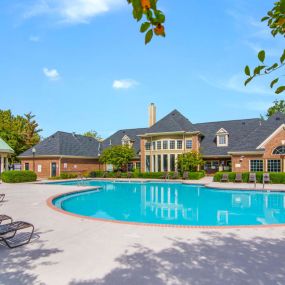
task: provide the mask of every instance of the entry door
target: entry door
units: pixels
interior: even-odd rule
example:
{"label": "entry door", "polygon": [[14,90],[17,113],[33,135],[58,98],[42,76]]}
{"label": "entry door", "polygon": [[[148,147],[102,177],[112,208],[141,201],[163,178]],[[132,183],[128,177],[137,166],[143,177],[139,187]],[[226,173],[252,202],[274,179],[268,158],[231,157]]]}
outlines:
{"label": "entry door", "polygon": [[51,177],[55,177],[56,175],[56,164],[57,163],[53,162],[51,164]]}

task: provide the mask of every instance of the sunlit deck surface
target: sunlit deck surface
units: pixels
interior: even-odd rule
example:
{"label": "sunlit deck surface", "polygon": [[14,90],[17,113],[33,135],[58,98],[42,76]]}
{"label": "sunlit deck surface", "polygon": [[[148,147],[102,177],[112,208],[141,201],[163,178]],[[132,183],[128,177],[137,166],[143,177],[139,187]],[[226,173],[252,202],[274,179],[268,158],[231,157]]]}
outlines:
{"label": "sunlit deck surface", "polygon": [[[127,284],[172,284],[209,284],[213,285],[230,284],[284,284],[285,276],[285,226],[260,228],[253,227],[228,229],[208,228],[184,228],[145,226],[122,224],[85,219],[63,214],[54,210],[47,206],[47,199],[53,195],[85,188],[76,186],[69,186],[29,184],[0,184],[0,193],[6,193],[6,200],[0,204],[0,213],[12,216],[14,220],[23,220],[35,224],[35,233],[31,243],[13,250],[1,245],[0,250],[0,284],[10,285],[25,284],[66,284],[73,285],[112,284],[116,285]],[[212,183],[211,187],[229,186],[229,188],[237,187],[230,184]],[[285,190],[285,185],[274,185],[265,187],[281,190]],[[253,185],[239,184],[238,188],[253,188]]]}

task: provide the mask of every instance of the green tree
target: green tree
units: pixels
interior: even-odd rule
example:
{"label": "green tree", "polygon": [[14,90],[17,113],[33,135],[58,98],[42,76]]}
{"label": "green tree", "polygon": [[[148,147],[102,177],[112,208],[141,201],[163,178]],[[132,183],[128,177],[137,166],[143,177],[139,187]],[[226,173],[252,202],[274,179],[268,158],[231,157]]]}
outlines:
{"label": "green tree", "polygon": [[196,171],[198,170],[198,166],[202,166],[204,163],[202,156],[200,153],[200,152],[195,151],[191,151],[183,154],[178,155],[177,162],[178,169],[182,172],[185,171]]}
{"label": "green tree", "polygon": [[[263,50],[259,51],[258,56],[257,56],[260,63],[255,67],[251,69],[247,64],[244,71],[247,77],[245,84],[246,85],[255,78],[261,76],[268,75],[273,73],[284,68],[285,62],[285,48],[280,56],[278,61],[269,63],[266,63],[266,51]],[[285,0],[280,0],[275,2],[273,7],[269,12],[268,10],[267,16],[263,17],[260,21],[266,21],[269,28],[273,37],[279,36],[284,37],[285,33]],[[277,77],[271,81],[270,86],[271,88],[275,88],[275,93],[278,94],[282,93],[285,89],[285,86],[281,84],[277,88],[275,86],[280,83],[280,77]]]}
{"label": "green tree", "polygon": [[153,35],[165,37],[165,27],[164,29],[165,16],[162,11],[157,8],[157,4],[158,0],[127,0],[129,4],[131,4],[133,8],[133,15],[134,19],[138,21],[142,21],[140,29],[140,33],[145,33],[145,44],[147,44],[153,39]]}
{"label": "green tree", "polygon": [[101,163],[112,164],[116,170],[122,169],[134,158],[135,154],[135,153],[134,149],[128,146],[123,146],[120,145],[116,146],[112,146],[103,150],[100,160]]}
{"label": "green tree", "polygon": [[18,115],[14,116],[10,110],[0,110],[0,137],[4,140],[14,149],[15,153],[13,157],[13,161],[17,155],[28,149],[39,142],[40,140],[39,132],[42,130],[38,128],[38,124],[35,119],[35,116],[30,113],[26,114],[23,116]]}
{"label": "green tree", "polygon": [[85,136],[95,138],[96,140],[101,142],[103,140],[101,136],[94,130],[91,130],[86,132],[82,135]]}
{"label": "green tree", "polygon": [[270,117],[274,114],[278,112],[280,112],[284,114],[285,114],[285,101],[283,100],[276,100],[272,103],[275,104],[269,108],[268,108],[266,116],[269,117]]}

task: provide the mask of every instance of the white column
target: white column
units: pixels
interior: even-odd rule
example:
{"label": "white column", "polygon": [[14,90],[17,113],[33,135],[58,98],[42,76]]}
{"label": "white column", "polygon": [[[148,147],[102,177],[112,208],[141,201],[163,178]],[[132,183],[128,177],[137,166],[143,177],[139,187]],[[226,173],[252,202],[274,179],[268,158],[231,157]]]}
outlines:
{"label": "white column", "polygon": [[170,170],[170,154],[167,154],[168,158],[168,162],[167,169],[168,173]]}
{"label": "white column", "polygon": [[4,170],[4,158],[1,154],[1,164],[0,166],[1,174]]}
{"label": "white column", "polygon": [[8,165],[9,165],[8,161],[8,157],[4,158],[6,159],[6,170],[10,169],[9,168]]}

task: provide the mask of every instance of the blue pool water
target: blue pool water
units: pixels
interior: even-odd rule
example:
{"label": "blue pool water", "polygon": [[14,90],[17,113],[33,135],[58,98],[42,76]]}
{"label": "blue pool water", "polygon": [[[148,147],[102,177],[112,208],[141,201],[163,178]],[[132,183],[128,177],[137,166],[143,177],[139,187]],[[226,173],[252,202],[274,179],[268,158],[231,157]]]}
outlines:
{"label": "blue pool water", "polygon": [[[136,182],[120,182],[98,181],[91,180],[85,182],[85,186],[101,186],[102,188],[98,191],[88,191],[81,193],[66,195],[56,198],[53,202],[55,206],[69,212],[90,217],[129,222],[137,222],[151,224],[163,224],[197,226],[225,226],[248,225],[285,224],[285,193],[275,192],[242,191],[232,190],[220,190],[207,188],[197,185],[188,185],[177,183],[171,183],[148,182],[144,183]],[[78,181],[70,181],[56,184],[69,185],[76,185]]]}

